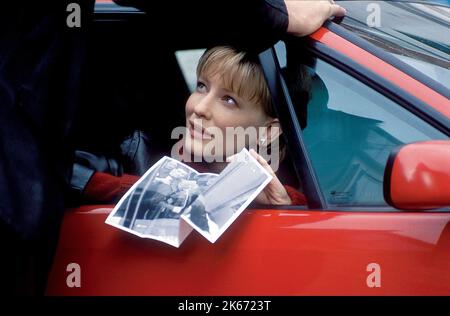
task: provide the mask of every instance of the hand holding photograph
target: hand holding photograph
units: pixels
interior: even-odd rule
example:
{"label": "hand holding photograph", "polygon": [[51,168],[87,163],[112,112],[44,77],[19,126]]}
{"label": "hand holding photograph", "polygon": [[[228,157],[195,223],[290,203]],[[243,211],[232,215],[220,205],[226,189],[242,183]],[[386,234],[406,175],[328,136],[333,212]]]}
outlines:
{"label": "hand holding photograph", "polygon": [[121,199],[106,220],[108,224],[141,237],[154,239],[179,247],[193,229],[197,231],[212,243],[216,241],[273,178],[251,155],[247,149],[243,149],[220,174],[206,173],[200,173],[181,162],[166,156],[161,159],[149,169]]}

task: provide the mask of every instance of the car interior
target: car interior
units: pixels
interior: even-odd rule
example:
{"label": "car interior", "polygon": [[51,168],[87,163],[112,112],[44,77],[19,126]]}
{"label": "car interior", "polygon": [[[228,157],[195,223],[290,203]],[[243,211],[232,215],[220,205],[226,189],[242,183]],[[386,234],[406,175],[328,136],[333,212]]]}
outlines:
{"label": "car interior", "polygon": [[[125,139],[137,131],[144,134],[148,142],[146,159],[148,167],[152,165],[164,155],[170,155],[171,146],[179,139],[171,139],[171,132],[174,127],[185,125],[184,106],[192,88],[196,64],[193,66],[191,61],[200,56],[199,52],[210,44],[196,40],[191,42],[183,38],[166,39],[150,31],[151,26],[147,15],[132,8],[124,8],[119,12],[112,10],[102,10],[113,4],[97,5],[87,47],[85,68],[83,69],[82,104],[74,125],[74,144],[76,150],[120,160],[121,145]],[[291,162],[287,157],[280,167],[278,174],[283,183],[301,188]],[[143,174],[144,168],[138,172],[125,168],[123,172],[128,173]],[[186,73],[187,69],[194,73]]]}
{"label": "car interior", "polygon": [[184,125],[184,101],[189,94],[172,49],[161,43],[155,42],[150,33],[146,34],[146,20],[142,15],[136,18],[136,14],[121,14],[119,18],[112,19],[95,16],[89,37],[87,49],[87,58],[84,73],[85,78],[82,94],[83,102],[75,127],[75,138],[77,149],[102,153],[115,156],[122,140],[136,129],[145,131],[152,136],[155,146],[169,146],[171,124]]}

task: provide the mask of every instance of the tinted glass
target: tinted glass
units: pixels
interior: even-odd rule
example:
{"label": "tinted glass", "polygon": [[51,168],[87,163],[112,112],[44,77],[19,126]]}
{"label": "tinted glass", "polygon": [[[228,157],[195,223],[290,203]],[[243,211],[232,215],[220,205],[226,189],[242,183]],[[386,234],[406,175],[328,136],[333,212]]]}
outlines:
{"label": "tinted glass", "polygon": [[[307,114],[306,127],[303,131],[304,140],[322,191],[329,205],[354,206],[386,206],[383,195],[383,183],[384,169],[390,152],[397,146],[417,141],[435,139],[448,139],[446,136],[391,100],[342,71],[321,60],[310,59],[307,65],[292,63],[295,56],[288,54],[287,68],[283,46],[277,45],[277,51],[289,89],[290,94],[296,108],[299,121],[306,121],[301,116]],[[306,86],[311,96],[304,111],[305,105],[297,96]],[[293,80],[293,78],[302,78],[302,82]],[[303,72],[301,76],[291,74]],[[297,59],[307,60],[302,56]]]}
{"label": "tinted glass", "polygon": [[348,10],[348,14],[341,25],[418,70],[437,82],[448,88],[450,87],[450,7],[421,3],[389,1],[342,1],[341,4]]}

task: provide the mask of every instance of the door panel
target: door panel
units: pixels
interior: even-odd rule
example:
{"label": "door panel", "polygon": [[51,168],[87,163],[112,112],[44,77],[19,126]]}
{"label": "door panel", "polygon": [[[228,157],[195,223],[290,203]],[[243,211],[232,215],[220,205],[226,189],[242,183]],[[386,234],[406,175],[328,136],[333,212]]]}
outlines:
{"label": "door panel", "polygon": [[[194,231],[178,249],[156,241],[141,239],[104,224],[111,207],[87,206],[67,212],[63,225],[57,252],[48,285],[47,295],[394,295],[448,295],[450,291],[450,213],[404,213],[315,211],[311,210],[247,210],[215,244],[211,244]],[[66,271],[68,263],[76,263],[80,265],[81,288],[66,286],[66,278],[72,273]],[[365,271],[370,263],[377,263],[381,269],[381,287],[369,288],[366,281],[372,271]]]}

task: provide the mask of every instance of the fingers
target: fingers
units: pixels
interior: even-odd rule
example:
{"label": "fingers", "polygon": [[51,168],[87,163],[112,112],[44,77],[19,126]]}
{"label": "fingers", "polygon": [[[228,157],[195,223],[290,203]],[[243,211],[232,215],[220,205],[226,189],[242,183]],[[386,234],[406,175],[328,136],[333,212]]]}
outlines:
{"label": "fingers", "polygon": [[282,205],[291,205],[291,200],[286,190],[283,185],[278,178],[273,170],[264,158],[258,154],[255,150],[251,149],[250,153],[261,165],[265,169],[271,174],[273,178],[270,182],[264,189],[259,196],[258,200],[260,203],[263,202],[263,204]]}
{"label": "fingers", "polygon": [[275,174],[273,170],[264,158],[257,153],[254,149],[250,149],[250,153],[261,165],[267,171],[273,176],[275,176]]}
{"label": "fingers", "polygon": [[332,4],[331,7],[331,16],[341,17],[346,15],[346,9],[336,4]]}
{"label": "fingers", "polygon": [[[271,167],[265,159],[261,156],[260,156],[253,148],[249,150],[250,155],[254,157],[261,166],[273,176],[276,178],[275,173]],[[238,156],[238,154],[234,154],[226,158],[226,160],[228,163],[232,162],[236,160]]]}
{"label": "fingers", "polygon": [[267,165],[267,162],[266,162],[253,148],[249,150],[249,153],[261,164],[266,163]]}
{"label": "fingers", "polygon": [[285,4],[287,9],[289,22],[287,32],[297,36],[305,36],[311,34],[321,27],[324,22],[332,16],[340,17],[346,15],[346,9],[336,4],[332,0],[328,1],[320,1],[314,0],[305,1],[285,0]]}

